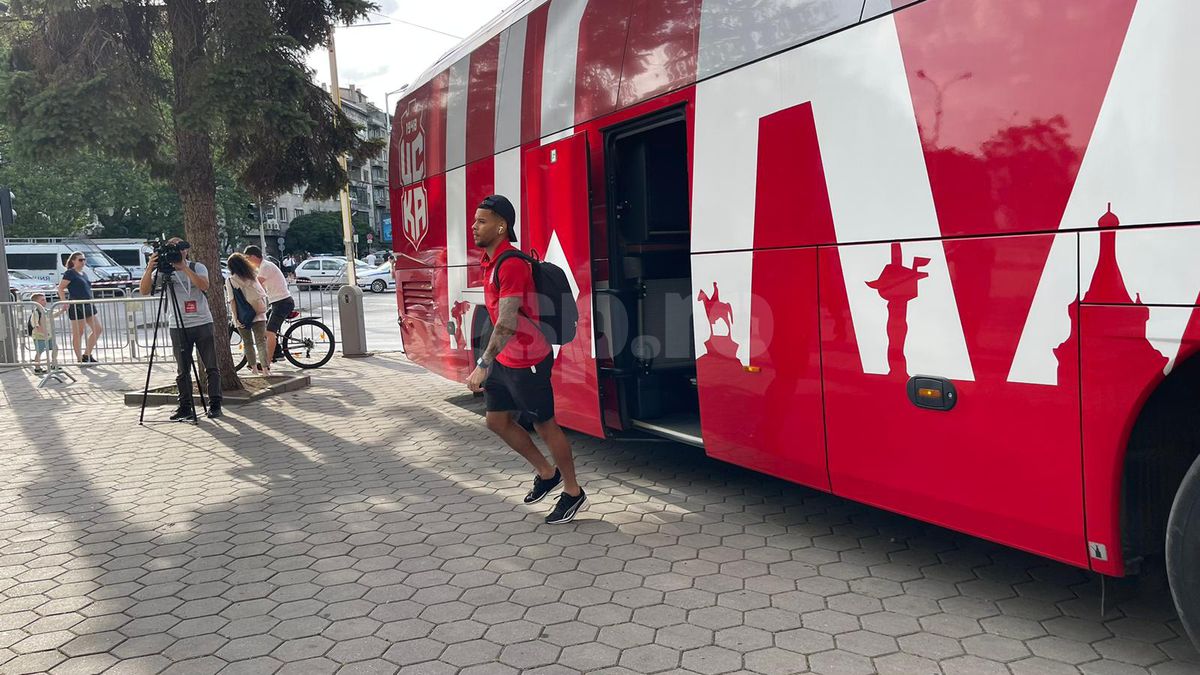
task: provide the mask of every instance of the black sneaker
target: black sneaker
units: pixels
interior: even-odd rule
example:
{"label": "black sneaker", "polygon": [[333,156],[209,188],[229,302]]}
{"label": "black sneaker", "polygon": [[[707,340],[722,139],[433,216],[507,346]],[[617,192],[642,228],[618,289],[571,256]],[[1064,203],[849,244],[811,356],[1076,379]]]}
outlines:
{"label": "black sneaker", "polygon": [[174,422],[190,420],[194,417],[193,409],[190,407],[180,406],[176,411],[169,419]]}
{"label": "black sneaker", "polygon": [[39,375],[46,374],[47,370],[46,369],[39,366],[35,367],[33,371],[35,375]]}
{"label": "black sneaker", "polygon": [[550,479],[543,479],[535,474],[533,487],[524,498],[524,503],[529,504],[534,504],[539,502],[547,496],[550,492],[561,484],[562,480],[559,470],[555,468],[555,475]]}
{"label": "black sneaker", "polygon": [[221,402],[219,400],[210,402],[209,409],[207,415],[210,418],[219,418],[223,415]]}
{"label": "black sneaker", "polygon": [[586,493],[581,490],[579,496],[572,496],[565,492],[561,494],[555,507],[545,520],[546,524],[556,524],[567,523],[573,520],[578,512],[586,505]]}

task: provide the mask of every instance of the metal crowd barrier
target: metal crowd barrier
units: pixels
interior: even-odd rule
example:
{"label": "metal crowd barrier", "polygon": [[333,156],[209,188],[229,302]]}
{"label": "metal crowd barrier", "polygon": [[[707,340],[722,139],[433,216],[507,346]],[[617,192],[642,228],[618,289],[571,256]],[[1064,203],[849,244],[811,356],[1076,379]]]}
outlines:
{"label": "metal crowd barrier", "polygon": [[[117,296],[75,301],[55,301],[53,292],[47,291],[46,314],[51,317],[52,332],[55,348],[50,354],[43,354],[42,362],[49,368],[61,369],[70,366],[139,364],[148,362],[160,296],[127,296],[122,289],[106,289],[101,295]],[[0,302],[0,367],[33,367],[36,354],[34,339],[28,332],[28,321],[36,304],[30,298],[18,301]],[[301,317],[316,317],[338,336],[340,324],[337,297],[339,285],[322,286],[292,284],[290,290]],[[97,364],[81,363],[75,353],[70,315],[72,306],[91,305],[103,328],[91,354]],[[164,318],[157,335],[159,356],[165,364],[171,361],[169,332]],[[86,347],[86,333],[81,340],[80,351]]]}
{"label": "metal crowd barrier", "polygon": [[[71,315],[73,311],[81,314],[85,310],[72,308],[90,305],[102,328],[91,354],[99,364],[122,364],[143,363],[148,359],[159,297],[148,297],[116,297],[85,300],[48,302],[45,309],[47,316],[51,318],[52,334],[57,353],[52,355],[53,366],[82,365],[74,348]],[[0,303],[0,338],[5,344],[0,350],[0,365],[28,366],[33,364],[36,353],[33,337],[28,334],[28,322],[36,304],[31,300]],[[85,351],[90,327],[80,339],[80,352]],[[170,343],[164,329],[160,329],[159,342],[165,345]]]}
{"label": "metal crowd barrier", "polygon": [[297,309],[303,317],[312,317],[316,318],[328,327],[340,342],[341,335],[338,302],[338,292],[343,283],[327,283],[321,284],[302,284],[292,283],[289,287]]}

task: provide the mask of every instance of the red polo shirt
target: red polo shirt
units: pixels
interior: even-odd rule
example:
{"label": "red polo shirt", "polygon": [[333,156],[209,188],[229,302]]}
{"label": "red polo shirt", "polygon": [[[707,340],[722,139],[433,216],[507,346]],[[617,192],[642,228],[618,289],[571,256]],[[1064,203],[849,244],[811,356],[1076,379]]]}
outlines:
{"label": "red polo shirt", "polygon": [[[517,330],[497,357],[497,361],[510,368],[528,368],[542,362],[551,351],[551,347],[536,324],[538,313],[535,291],[530,265],[522,260],[508,260],[496,271],[492,259],[485,253],[482,259],[482,269],[485,281],[485,300],[487,310],[494,325],[497,319],[499,299],[505,297],[521,297],[521,313],[518,318]],[[495,250],[495,258],[499,258],[504,252],[516,249],[506,240]],[[498,292],[493,272],[498,272],[500,284]]]}

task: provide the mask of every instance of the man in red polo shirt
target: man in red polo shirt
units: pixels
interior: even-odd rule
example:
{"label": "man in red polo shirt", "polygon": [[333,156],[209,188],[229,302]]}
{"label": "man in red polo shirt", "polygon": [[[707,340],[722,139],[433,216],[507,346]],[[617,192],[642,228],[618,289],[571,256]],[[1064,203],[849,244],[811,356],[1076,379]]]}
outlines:
{"label": "man in red polo shirt", "polygon": [[[536,294],[530,265],[522,259],[510,257],[496,265],[501,255],[514,249],[516,216],[514,207],[506,197],[494,195],[485,198],[476,211],[473,229],[475,244],[485,250],[482,260],[486,306],[494,326],[492,337],[468,382],[471,392],[485,391],[488,427],[530,463],[536,471],[533,486],[523,500],[528,504],[538,503],[561,483],[563,490],[554,509],[546,518],[547,523],[569,523],[586,503],[586,495],[577,483],[572,453],[566,436],[555,420],[551,373],[554,362],[553,350],[538,327]],[[548,462],[527,431],[514,420],[519,413],[532,417],[534,427],[549,448],[557,469]]]}

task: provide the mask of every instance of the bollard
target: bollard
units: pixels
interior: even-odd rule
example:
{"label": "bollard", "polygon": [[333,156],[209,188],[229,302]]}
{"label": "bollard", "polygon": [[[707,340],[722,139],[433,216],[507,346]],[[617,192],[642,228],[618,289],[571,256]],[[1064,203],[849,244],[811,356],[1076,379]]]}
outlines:
{"label": "bollard", "polygon": [[341,324],[341,336],[343,356],[355,358],[368,356],[366,341],[363,296],[363,290],[356,286],[345,285],[340,289],[338,295],[339,317]]}

